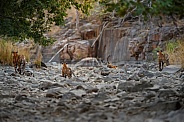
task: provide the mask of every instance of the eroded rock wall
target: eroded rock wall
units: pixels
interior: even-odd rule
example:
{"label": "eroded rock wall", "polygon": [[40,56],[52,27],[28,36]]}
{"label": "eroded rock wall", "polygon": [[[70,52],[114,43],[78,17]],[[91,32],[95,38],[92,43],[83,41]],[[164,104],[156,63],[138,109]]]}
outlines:
{"label": "eroded rock wall", "polygon": [[111,55],[110,61],[113,62],[127,61],[132,60],[136,60],[134,56],[134,52],[139,54],[138,60],[144,60],[151,61],[155,60],[156,56],[157,55],[153,53],[155,48],[159,48],[163,50],[165,50],[166,46],[166,43],[170,40],[183,37],[184,28],[184,24],[181,24],[176,27],[176,26],[171,23],[161,27],[154,25],[150,30],[149,26],[151,25],[142,25],[137,23],[139,22],[132,22],[132,24],[124,22],[126,23],[121,27],[116,28],[112,26],[107,28],[103,30],[102,38],[97,42],[99,47],[97,49],[97,53],[98,51],[97,57],[103,58],[101,59],[105,61],[106,61],[108,56]]}

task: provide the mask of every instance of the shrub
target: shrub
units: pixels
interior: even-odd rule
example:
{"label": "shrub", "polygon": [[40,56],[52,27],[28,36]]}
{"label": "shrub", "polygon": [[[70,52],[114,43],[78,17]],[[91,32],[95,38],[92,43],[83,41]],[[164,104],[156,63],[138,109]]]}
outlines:
{"label": "shrub", "polygon": [[12,54],[11,54],[13,46],[12,47],[12,42],[8,41],[7,41],[0,39],[0,63],[2,63],[4,65],[12,65]]}
{"label": "shrub", "polygon": [[34,66],[35,64],[36,68],[41,68],[41,64],[42,58],[41,52],[36,58],[34,61]]}
{"label": "shrub", "polygon": [[5,39],[1,39],[0,37],[0,63],[4,65],[11,65],[11,66],[13,65],[12,52],[13,51],[18,51],[18,54],[23,55],[26,57],[26,58],[27,63],[30,59],[30,56],[29,49],[21,47],[18,48],[17,46],[13,46],[12,40]]}
{"label": "shrub", "polygon": [[184,39],[179,40],[170,42],[167,43],[166,47],[166,51],[169,56],[170,65],[171,64],[178,64],[182,65],[183,68],[184,66],[184,47],[183,49],[184,45]]}

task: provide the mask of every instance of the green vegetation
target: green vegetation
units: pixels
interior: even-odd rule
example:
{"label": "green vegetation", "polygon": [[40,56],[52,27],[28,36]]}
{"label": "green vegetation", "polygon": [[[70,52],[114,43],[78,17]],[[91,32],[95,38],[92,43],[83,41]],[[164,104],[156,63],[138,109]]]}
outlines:
{"label": "green vegetation", "polygon": [[169,57],[170,64],[181,64],[184,69],[184,47],[183,49],[184,45],[184,39],[181,40],[173,41],[167,43],[166,49],[166,53],[170,56]]}
{"label": "green vegetation", "polygon": [[155,16],[168,15],[174,17],[172,16],[177,16],[180,18],[182,18],[184,15],[184,1],[178,0],[141,0],[104,0],[100,0],[100,2],[104,9],[104,12],[111,11],[109,12],[115,11],[121,16],[123,16],[128,13],[132,13],[130,14],[136,16],[138,15],[141,15],[146,19],[151,16]]}
{"label": "green vegetation", "polygon": [[178,41],[170,40],[172,41],[170,41],[166,44],[166,48],[167,52],[171,53],[175,51],[174,50],[178,47],[180,42]]}
{"label": "green vegetation", "polygon": [[43,45],[47,45],[52,44],[54,40],[50,38],[50,39],[47,38],[43,36],[44,33],[48,31],[53,24],[58,25],[64,24],[64,19],[67,15],[66,11],[72,7],[70,6],[72,6],[86,14],[88,14],[89,9],[91,8],[91,3],[94,1],[86,0],[0,0],[0,36],[5,37],[3,36],[12,37],[17,40],[19,39],[32,38],[33,38],[35,42]]}

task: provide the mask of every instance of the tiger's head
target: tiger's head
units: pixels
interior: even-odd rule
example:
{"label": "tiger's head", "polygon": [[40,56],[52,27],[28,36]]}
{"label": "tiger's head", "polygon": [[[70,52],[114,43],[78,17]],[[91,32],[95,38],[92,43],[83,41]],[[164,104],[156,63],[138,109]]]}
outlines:
{"label": "tiger's head", "polygon": [[67,68],[67,64],[65,63],[61,63],[63,64],[63,68]]}
{"label": "tiger's head", "polygon": [[16,51],[12,51],[12,55],[14,56],[18,56],[18,51],[14,52]]}

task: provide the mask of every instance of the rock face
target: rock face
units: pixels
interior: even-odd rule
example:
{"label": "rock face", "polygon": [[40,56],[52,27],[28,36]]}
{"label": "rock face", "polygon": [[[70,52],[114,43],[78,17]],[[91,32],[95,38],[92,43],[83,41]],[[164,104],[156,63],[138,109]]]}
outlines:
{"label": "rock face", "polygon": [[[163,50],[165,50],[165,45],[166,41],[170,39],[175,38],[179,35],[171,30],[175,30],[175,32],[177,32],[177,28],[175,28],[175,26],[171,24],[163,26],[164,27],[159,28],[156,24],[150,29],[149,25],[143,25],[137,23],[139,22],[133,22],[127,26],[127,22],[126,22],[121,26],[117,28],[113,27],[115,26],[110,26],[105,29],[104,29],[103,33],[102,38],[98,40],[98,48],[97,48],[99,53],[98,53],[97,57],[101,57],[103,61],[104,60],[107,60],[108,55],[112,55],[111,60],[113,62],[127,61],[132,60],[137,60],[131,57],[135,57],[133,53],[138,53],[139,57],[138,56],[138,60],[144,60],[151,61],[155,60],[156,56],[153,52],[154,49],[158,47],[162,49]],[[178,27],[180,31],[184,31],[184,27],[183,25],[179,25]]]}
{"label": "rock face", "polygon": [[[0,122],[11,122],[15,121],[24,122],[49,122],[64,121],[74,122],[78,121],[83,122],[155,122],[183,122],[184,106],[184,91],[183,76],[184,72],[182,70],[170,74],[166,72],[159,72],[155,63],[142,63],[136,64],[136,62],[131,62],[120,66],[116,69],[112,69],[101,63],[100,66],[93,65],[88,61],[97,62],[94,58],[90,58],[77,63],[78,66],[70,64],[69,65],[75,75],[71,79],[65,78],[61,76],[61,63],[47,63],[47,68],[38,69],[30,68],[28,64],[26,66],[26,72],[32,73],[32,75],[27,74],[23,75],[15,74],[13,67],[7,66],[0,66]],[[86,66],[86,61],[90,64]],[[170,67],[172,71],[174,67]]]}
{"label": "rock face", "polygon": [[[93,24],[89,22],[83,22],[79,25],[81,25],[77,31],[72,25],[70,26],[68,26],[69,22],[71,24],[70,21],[66,21],[66,26],[65,26],[56,34],[54,36],[57,41],[51,46],[47,47],[43,47],[43,52],[42,50],[43,58],[44,62],[48,62],[59,50],[63,48],[53,59],[52,61],[58,62],[67,61],[77,61],[87,57],[95,57],[95,54],[96,52],[92,46],[91,48],[91,44],[92,44],[99,33],[99,30],[100,26],[96,24]],[[68,44],[69,45],[65,47],[66,44]]]}
{"label": "rock face", "polygon": [[111,61],[113,62],[117,61],[115,62],[130,60],[130,54],[128,46],[130,41],[130,38],[126,36],[127,30],[126,28],[122,28],[114,29],[109,28],[104,30],[103,35],[101,40],[99,40],[98,57],[102,57],[103,60],[107,60],[108,55],[111,55]]}
{"label": "rock face", "polygon": [[128,20],[121,24],[117,26],[117,22],[118,18],[115,18],[115,20],[105,20],[108,24],[104,28],[103,22],[95,22],[95,20],[89,21],[80,20],[79,28],[77,31],[75,26],[75,22],[71,22],[68,18],[66,21],[66,25],[60,28],[59,32],[55,33],[54,37],[57,41],[50,47],[43,47],[43,58],[44,62],[48,62],[57,51],[64,47],[65,44],[69,44],[69,46],[63,49],[52,61],[60,62],[60,60],[64,60],[77,61],[83,58],[89,57],[93,57],[100,58],[106,62],[108,56],[111,55],[110,61],[113,62],[127,61],[136,60],[141,60],[152,61],[156,59],[156,53],[154,53],[154,49],[158,48],[165,49],[165,42],[173,38],[176,38],[181,35],[184,30],[183,21],[181,20],[180,24],[178,24],[177,28],[173,25],[172,20],[168,19],[165,24],[160,27],[158,23],[157,17],[152,23],[145,23],[137,21],[138,20],[130,21]]}

